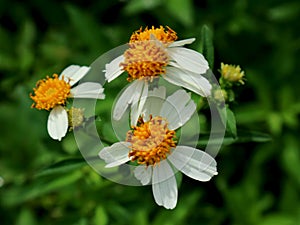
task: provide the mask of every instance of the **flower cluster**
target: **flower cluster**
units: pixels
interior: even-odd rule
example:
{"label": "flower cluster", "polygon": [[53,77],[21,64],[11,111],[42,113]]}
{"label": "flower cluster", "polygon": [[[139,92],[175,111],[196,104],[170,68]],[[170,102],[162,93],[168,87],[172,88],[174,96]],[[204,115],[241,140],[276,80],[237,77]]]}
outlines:
{"label": "flower cluster", "polygon": [[234,86],[244,85],[245,83],[245,75],[244,70],[243,72],[238,64],[237,66],[221,63],[221,67],[219,71],[221,75],[220,80],[219,78],[220,89],[214,89],[212,92],[212,96],[216,101],[220,103],[233,102],[235,101],[235,95],[233,89]]}
{"label": "flower cluster", "polygon": [[[211,96],[212,85],[204,75],[209,68],[208,63],[202,54],[182,46],[195,42],[194,38],[179,40],[175,31],[168,27],[161,26],[157,28],[154,27],[136,30],[130,37],[127,49],[105,66],[105,78],[108,84],[123,74],[127,75],[128,86],[116,101],[112,114],[112,119],[117,121],[126,116],[125,112],[130,106],[130,114],[128,119],[130,123],[125,139],[105,147],[99,151],[99,157],[105,161],[107,167],[113,167],[125,164],[135,165],[134,176],[143,185],[151,184],[154,197],[157,204],[171,210],[176,206],[178,193],[175,173],[179,171],[198,181],[207,181],[217,174],[216,163],[215,159],[206,152],[181,143],[177,131],[186,124],[196,112],[196,105],[187,90],[199,96],[206,97]],[[84,109],[70,107],[70,98],[82,98],[105,99],[104,88],[97,82],[84,82],[77,84],[84,76],[89,73],[90,67],[84,66],[72,65],[63,70],[59,77],[56,73],[51,77],[38,81],[30,97],[33,101],[32,107],[37,109],[50,111],[47,128],[50,137],[56,140],[61,140],[67,132],[81,126],[85,122]],[[158,85],[160,78],[180,88],[167,96],[167,87]],[[227,69],[226,77],[232,77],[229,73],[231,69]]]}

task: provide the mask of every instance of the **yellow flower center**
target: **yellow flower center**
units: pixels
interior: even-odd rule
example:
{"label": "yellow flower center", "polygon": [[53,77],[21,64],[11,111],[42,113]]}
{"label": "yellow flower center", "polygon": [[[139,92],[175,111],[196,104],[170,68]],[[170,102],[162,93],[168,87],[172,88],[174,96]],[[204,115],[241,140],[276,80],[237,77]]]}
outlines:
{"label": "yellow flower center", "polygon": [[132,161],[137,161],[138,164],[154,165],[162,160],[166,159],[168,154],[170,154],[171,148],[174,148],[176,146],[176,142],[174,139],[176,134],[174,130],[169,130],[167,121],[163,118],[158,116],[153,118],[150,115],[150,119],[148,122],[144,122],[141,116],[138,122],[138,125],[133,127],[133,130],[128,131],[126,141],[131,143],[131,149],[129,155]]}
{"label": "yellow flower center", "polygon": [[[129,44],[129,49],[125,51],[124,56],[125,60],[120,65],[124,70],[128,72],[128,76],[127,80],[130,82],[137,79],[142,79],[150,81],[162,74],[165,74],[166,70],[165,68],[169,62],[169,57],[166,50],[166,47],[177,39],[177,34],[170,28],[168,26],[166,31],[161,25],[160,28],[156,28],[152,27],[151,29],[146,28],[143,32],[142,28],[132,34]],[[155,36],[155,40],[152,40],[151,35]]]}
{"label": "yellow flower center", "polygon": [[130,82],[137,79],[142,79],[152,81],[156,76],[157,78],[160,74],[164,74],[166,71],[165,67],[166,67],[169,61],[169,58],[167,53],[163,46],[159,46],[153,41],[145,41],[141,42],[138,42],[131,44],[129,49],[124,52],[125,61],[120,64],[124,70],[128,72],[128,76],[127,80]]}
{"label": "yellow flower center", "polygon": [[176,32],[171,29],[170,27],[166,26],[167,30],[162,26],[159,27],[161,28],[154,28],[154,26],[153,25],[151,29],[148,29],[147,26],[143,32],[142,26],[138,31],[135,31],[130,38],[130,43],[133,43],[139,41],[143,41],[150,40],[151,35],[154,35],[156,39],[164,43],[171,43],[178,39],[177,38]]}
{"label": "yellow flower center", "polygon": [[37,82],[36,86],[37,87],[32,90],[34,90],[34,94],[30,94],[30,98],[35,102],[32,105],[33,108],[49,110],[53,108],[58,105],[65,105],[67,99],[70,95],[71,85],[62,79],[59,79],[57,74],[53,74],[53,78],[46,77],[48,78],[41,80]]}
{"label": "yellow flower center", "polygon": [[225,80],[227,80],[231,82],[238,82],[242,84],[244,84],[244,71],[241,71],[241,70],[240,66],[235,66],[221,63],[221,74]]}

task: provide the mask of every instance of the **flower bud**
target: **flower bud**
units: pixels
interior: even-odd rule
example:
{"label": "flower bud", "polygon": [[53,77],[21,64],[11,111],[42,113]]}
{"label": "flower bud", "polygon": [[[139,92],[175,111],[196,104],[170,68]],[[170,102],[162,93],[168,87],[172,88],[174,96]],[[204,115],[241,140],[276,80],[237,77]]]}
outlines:
{"label": "flower bud", "polygon": [[244,84],[244,71],[241,71],[241,70],[240,66],[237,66],[225,64],[221,63],[221,75],[223,78],[225,80],[234,83],[238,82],[236,83]]}
{"label": "flower bud", "polygon": [[228,100],[228,95],[226,91],[227,90],[221,89],[217,89],[213,91],[213,98],[217,101],[215,102],[222,103],[226,102],[227,98]]}
{"label": "flower bud", "polygon": [[70,107],[72,108],[67,111],[68,113],[68,118],[70,130],[72,130],[82,125],[85,119],[84,114],[84,109],[80,108]]}

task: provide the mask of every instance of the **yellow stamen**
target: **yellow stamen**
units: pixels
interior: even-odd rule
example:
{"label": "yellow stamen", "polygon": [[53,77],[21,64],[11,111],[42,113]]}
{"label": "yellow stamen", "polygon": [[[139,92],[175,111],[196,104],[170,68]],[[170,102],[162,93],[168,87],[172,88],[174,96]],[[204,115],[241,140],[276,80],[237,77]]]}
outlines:
{"label": "yellow stamen", "polygon": [[59,79],[57,74],[53,74],[53,78],[46,77],[48,78],[41,80],[37,82],[36,86],[37,87],[32,90],[34,90],[34,94],[30,94],[30,98],[35,102],[32,105],[33,108],[49,110],[53,108],[58,105],[65,105],[67,99],[70,95],[71,85],[62,79]]}
{"label": "yellow stamen", "polygon": [[130,82],[136,79],[142,79],[151,81],[156,77],[166,72],[165,67],[168,65],[169,59],[168,55],[164,47],[159,45],[153,41],[141,41],[130,44],[130,48],[124,52],[125,61],[119,65],[122,66],[124,70],[128,72],[128,76],[127,80]]}
{"label": "yellow stamen", "polygon": [[165,67],[169,64],[169,57],[167,53],[166,48],[170,43],[174,42],[177,38],[176,32],[167,26],[166,29],[162,26],[155,29],[153,25],[151,29],[145,28],[143,32],[142,26],[138,31],[135,31],[130,38],[129,49],[125,51],[124,55],[125,59],[120,65],[124,70],[128,72],[128,76],[127,80],[130,82],[137,79],[143,79],[147,81],[151,81],[155,78],[162,74],[166,73]]}
{"label": "yellow stamen", "polygon": [[153,25],[151,29],[148,29],[147,26],[143,32],[142,26],[138,31],[135,31],[132,35],[130,39],[130,43],[133,43],[139,41],[143,41],[150,40],[150,38],[151,34],[155,36],[156,39],[164,43],[171,43],[178,39],[177,38],[176,32],[171,29],[170,27],[166,26],[167,30],[165,32],[165,28],[162,26],[159,27],[161,28],[154,28],[154,26]]}
{"label": "yellow stamen", "polygon": [[139,118],[138,125],[133,127],[133,130],[128,131],[126,141],[131,143],[131,149],[129,155],[132,161],[137,161],[138,164],[144,164],[148,166],[150,165],[154,165],[167,158],[167,155],[170,154],[171,148],[176,147],[176,142],[174,139],[176,134],[174,130],[169,130],[167,121],[163,118],[158,116],[153,118],[150,115],[150,119],[148,122],[144,122],[142,118]]}

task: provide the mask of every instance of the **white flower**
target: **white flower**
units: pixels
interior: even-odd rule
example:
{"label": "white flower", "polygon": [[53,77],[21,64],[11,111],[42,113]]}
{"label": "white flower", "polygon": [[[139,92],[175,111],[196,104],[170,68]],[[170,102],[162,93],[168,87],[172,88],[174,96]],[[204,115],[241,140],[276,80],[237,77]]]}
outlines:
{"label": "white flower", "polygon": [[51,138],[55,139],[60,141],[66,134],[68,129],[68,117],[66,109],[64,107],[68,98],[88,98],[103,99],[106,97],[103,93],[104,89],[102,87],[99,83],[91,82],[87,82],[80,84],[75,87],[71,88],[71,87],[86,75],[91,68],[86,66],[71,65],[62,71],[61,75],[54,74],[52,78],[49,78],[38,81],[35,89],[34,87],[34,94],[29,95],[34,101],[32,107],[40,109],[50,110],[47,125],[48,132]]}
{"label": "white flower", "polygon": [[175,41],[177,38],[176,33],[168,27],[166,32],[162,26],[158,28],[145,29],[143,32],[141,29],[132,35],[129,45],[129,49],[106,65],[105,72],[105,76],[108,82],[110,82],[119,76],[125,71],[128,73],[128,81],[132,82],[126,89],[117,101],[113,116],[114,120],[119,120],[126,110],[129,104],[137,103],[138,107],[132,110],[137,110],[137,114],[139,114],[144,103],[139,101],[148,95],[148,82],[152,82],[153,80],[161,75],[165,80],[175,85],[183,87],[194,92],[199,95],[207,97],[211,94],[211,85],[207,79],[201,75],[205,73],[210,68],[203,55],[193,50],[183,47],[183,45],[193,43],[196,38],[192,38],[179,41]]}
{"label": "white flower", "polygon": [[[165,87],[160,87],[149,92],[149,96],[146,100],[142,111],[145,119],[149,116],[150,120],[146,122],[140,117],[137,126],[133,127],[133,130],[128,131],[126,140],[121,142],[116,143],[111,146],[103,148],[99,153],[99,157],[103,159],[107,163],[106,167],[115,167],[130,161],[136,161],[139,165],[135,168],[134,173],[135,177],[140,181],[142,185],[152,184],[152,189],[155,201],[159,205],[171,210],[176,206],[178,193],[174,169],[175,168],[193,179],[201,181],[209,181],[215,175],[217,175],[216,162],[214,158],[205,152],[189,146],[177,145],[175,140],[176,136],[175,130],[184,125],[191,117],[195,111],[196,107],[189,94],[182,90],[177,91],[166,99],[165,98]],[[160,101],[155,97],[163,98],[165,101]]]}

